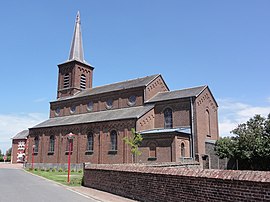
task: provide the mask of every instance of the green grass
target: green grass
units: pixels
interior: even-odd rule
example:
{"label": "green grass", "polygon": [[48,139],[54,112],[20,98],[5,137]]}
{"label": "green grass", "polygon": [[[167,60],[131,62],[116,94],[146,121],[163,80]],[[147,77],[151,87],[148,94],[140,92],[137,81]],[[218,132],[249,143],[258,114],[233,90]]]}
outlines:
{"label": "green grass", "polygon": [[34,174],[38,175],[51,180],[55,181],[64,185],[71,186],[81,186],[82,182],[83,172],[71,172],[70,175],[70,183],[67,183],[68,172],[61,172],[55,171],[55,172],[43,170],[34,170],[28,169],[27,171]]}

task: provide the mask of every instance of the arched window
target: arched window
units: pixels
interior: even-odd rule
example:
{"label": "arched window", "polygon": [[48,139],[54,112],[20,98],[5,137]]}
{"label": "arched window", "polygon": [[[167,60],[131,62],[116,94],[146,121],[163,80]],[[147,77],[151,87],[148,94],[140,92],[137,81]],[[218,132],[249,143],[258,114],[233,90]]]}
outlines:
{"label": "arched window", "polygon": [[82,89],[86,89],[86,77],[83,73],[81,76],[80,83],[80,88]]}
{"label": "arched window", "polygon": [[172,110],[171,108],[166,108],[164,111],[164,128],[171,128],[173,127],[173,123]]}
{"label": "arched window", "polygon": [[185,144],[183,143],[181,143],[181,157],[185,157]]}
{"label": "arched window", "polygon": [[111,151],[117,151],[117,133],[114,129],[113,132],[112,130],[110,134],[111,148],[110,147]]}
{"label": "arched window", "polygon": [[87,151],[93,151],[93,147],[94,143],[93,134],[94,133],[90,132],[87,137]]}
{"label": "arched window", "polygon": [[49,145],[49,153],[53,153],[55,148],[55,136],[53,135],[50,136]]}
{"label": "arched window", "polygon": [[210,120],[210,116],[208,108],[206,111],[206,129],[207,127],[206,135],[210,137],[211,135],[211,131]]}
{"label": "arched window", "polygon": [[39,148],[39,138],[37,135],[34,139],[34,145],[35,145],[34,149],[34,153],[38,153],[38,148],[39,150],[38,146]]}
{"label": "arched window", "polygon": [[63,88],[69,88],[70,86],[70,77],[68,73],[64,75],[64,79]]}
{"label": "arched window", "polygon": [[149,156],[151,158],[156,158],[156,144],[153,142],[152,141],[149,145],[149,151],[150,149]]}

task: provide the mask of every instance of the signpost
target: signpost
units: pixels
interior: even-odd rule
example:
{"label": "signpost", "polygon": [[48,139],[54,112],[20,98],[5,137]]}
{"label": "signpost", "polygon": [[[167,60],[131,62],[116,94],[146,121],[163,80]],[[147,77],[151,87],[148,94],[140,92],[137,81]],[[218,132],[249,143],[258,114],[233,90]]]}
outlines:
{"label": "signpost", "polygon": [[4,164],[7,159],[7,156],[6,155],[2,158],[4,159]]}
{"label": "signpost", "polygon": [[70,160],[71,162],[70,158],[71,154],[71,150],[73,142],[72,141],[75,135],[76,134],[69,133],[67,136],[67,137],[69,141],[69,146],[68,161],[68,177],[67,182],[70,183]]}

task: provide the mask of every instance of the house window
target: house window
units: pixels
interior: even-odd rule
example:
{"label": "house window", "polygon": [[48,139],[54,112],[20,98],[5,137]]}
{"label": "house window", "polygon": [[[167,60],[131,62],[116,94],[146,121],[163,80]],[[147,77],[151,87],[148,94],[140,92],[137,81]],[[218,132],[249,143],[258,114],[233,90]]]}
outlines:
{"label": "house window", "polygon": [[181,143],[181,157],[185,157],[185,144],[183,143]]}
{"label": "house window", "polygon": [[50,136],[49,144],[49,148],[48,152],[50,153],[54,153],[55,141],[55,136],[53,135]]}
{"label": "house window", "polygon": [[173,127],[173,123],[172,110],[171,108],[166,108],[164,111],[164,128],[171,128]]}
{"label": "house window", "polygon": [[113,99],[109,98],[106,102],[106,107],[107,109],[111,109],[113,106]]}
{"label": "house window", "polygon": [[81,76],[80,83],[80,88],[82,89],[86,89],[86,77],[83,73]]}
{"label": "house window", "polygon": [[74,105],[70,107],[70,113],[73,114],[76,112],[76,106]]}
{"label": "house window", "polygon": [[136,97],[137,96],[133,95],[129,97],[128,100],[128,105],[130,106],[134,106],[136,103]]}
{"label": "house window", "polygon": [[90,111],[94,110],[93,109],[93,101],[89,101],[91,102],[88,102],[87,106],[87,110]]}
{"label": "house window", "polygon": [[209,137],[211,137],[211,131],[210,120],[210,116],[208,108],[206,111],[206,129],[207,127],[206,135]]}
{"label": "house window", "polygon": [[111,130],[110,137],[111,146],[110,150],[113,151],[117,151],[117,133],[114,129],[112,132]]}
{"label": "house window", "polygon": [[34,149],[34,153],[38,153],[39,142],[39,138],[37,135],[34,139],[34,147],[35,145]]}
{"label": "house window", "polygon": [[70,86],[70,77],[68,73],[64,75],[64,83],[63,88],[69,88]]}
{"label": "house window", "polygon": [[93,151],[93,145],[94,143],[93,134],[94,133],[90,132],[87,137],[87,151]]}

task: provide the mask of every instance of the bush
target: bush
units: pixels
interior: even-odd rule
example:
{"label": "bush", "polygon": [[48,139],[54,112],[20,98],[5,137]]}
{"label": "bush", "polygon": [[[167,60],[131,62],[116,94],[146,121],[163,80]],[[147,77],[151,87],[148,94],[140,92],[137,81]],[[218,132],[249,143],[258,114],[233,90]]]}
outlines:
{"label": "bush", "polygon": [[40,171],[45,171],[45,168],[41,168]]}
{"label": "bush", "polygon": [[34,171],[38,171],[38,168],[34,168]]}
{"label": "bush", "polygon": [[60,168],[59,167],[58,172],[63,172],[63,170],[64,169]]}
{"label": "bush", "polygon": [[78,170],[78,173],[82,173],[82,170]]}
{"label": "bush", "polygon": [[75,172],[74,168],[73,170],[72,168],[71,172]]}
{"label": "bush", "polygon": [[48,172],[52,169],[48,168],[47,167],[46,172]]}
{"label": "bush", "polygon": [[51,171],[54,172],[57,170],[54,168],[53,167]]}

